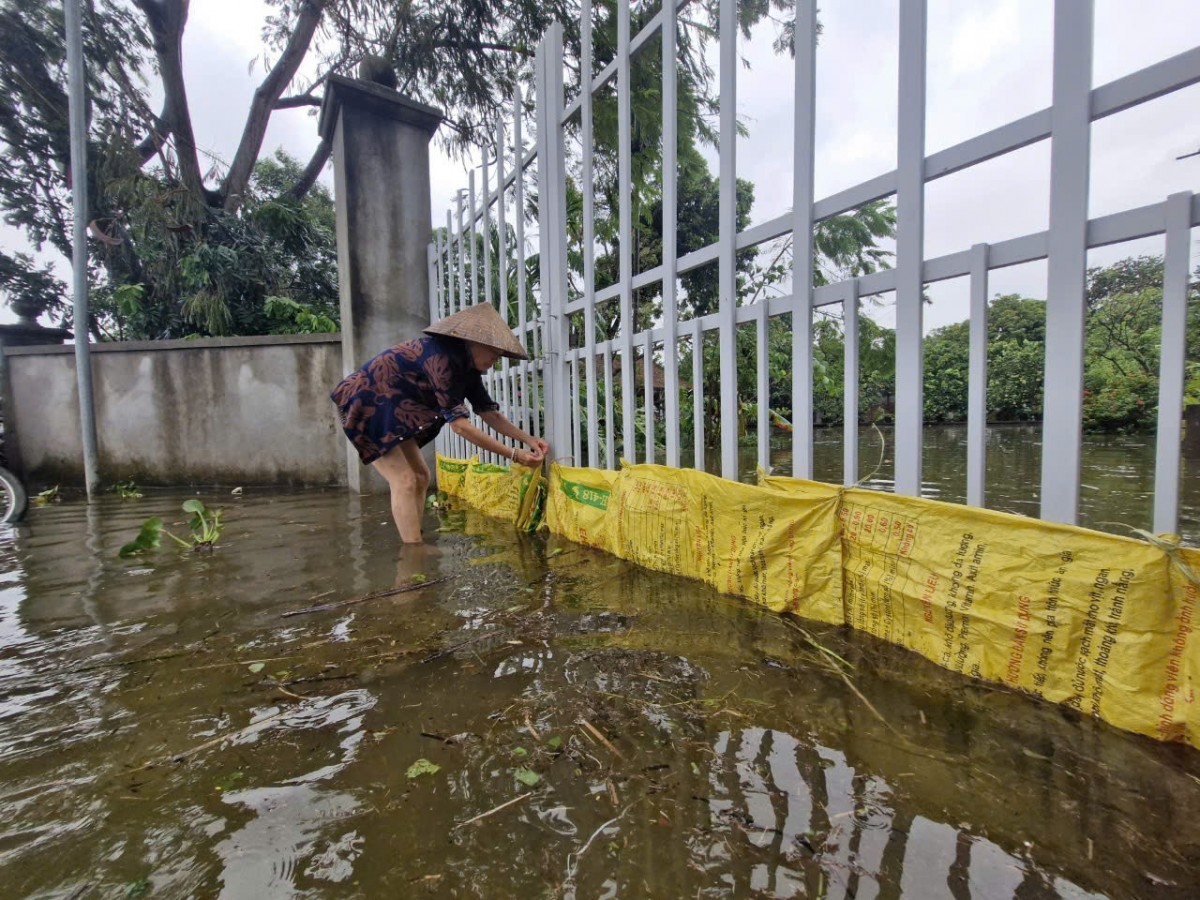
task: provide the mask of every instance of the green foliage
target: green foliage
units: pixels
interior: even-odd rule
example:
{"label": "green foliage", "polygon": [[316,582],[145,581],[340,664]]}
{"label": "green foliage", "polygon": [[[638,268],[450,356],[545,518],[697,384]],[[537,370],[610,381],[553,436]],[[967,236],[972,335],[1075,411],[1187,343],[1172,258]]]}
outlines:
{"label": "green foliage", "polygon": [[128,558],[149,550],[159,548],[164,530],[162,519],[158,517],[151,517],[144,522],[137,536],[131,541],[122,546],[118,552],[118,556],[122,558]]}
{"label": "green foliage", "polygon": [[33,497],[33,505],[38,507],[45,506],[51,503],[60,502],[61,498],[59,494],[59,486],[57,485],[42,491]]}
{"label": "green foliage", "polygon": [[192,516],[188,523],[190,533],[187,539],[177,537],[165,528],[160,517],[152,517],[146,520],[135,539],[122,546],[118,552],[118,557],[127,558],[159,547],[162,537],[166,536],[181,546],[194,552],[211,552],[222,531],[222,509],[209,510],[199,499],[191,498],[182,503],[182,510]]}
{"label": "green foliage", "polygon": [[[191,513],[192,517],[188,524],[191,531],[192,549],[197,550],[211,550],[213,546],[220,536],[223,526],[221,522],[223,511],[219,509],[208,510],[199,499],[191,498],[182,504],[183,511]],[[179,542],[187,546],[184,541]]]}
{"label": "green foliage", "polygon": [[432,775],[440,771],[441,766],[430,761],[424,758],[420,758],[410,765],[406,772],[406,778],[413,779],[425,775]]}
{"label": "green foliage", "polygon": [[290,178],[300,178],[300,163],[280,151],[256,165],[248,193],[237,211],[208,210],[200,223],[183,225],[185,196],[151,173],[142,173],[109,186],[127,210],[138,237],[138,266],[130,269],[108,248],[99,249],[108,273],[94,292],[95,327],[105,339],[161,339],[211,335],[330,332],[339,329],[333,201],[327,190],[318,184],[300,200],[272,195]]}
{"label": "green foliage", "polygon": [[298,333],[302,334],[321,333],[333,333],[338,331],[339,323],[329,316],[315,312],[308,306],[286,297],[271,296],[265,300],[264,311],[269,320],[280,323],[271,329],[273,334]]}
{"label": "green foliage", "polygon": [[137,490],[136,484],[132,481],[115,483],[111,489],[114,492],[123,500],[135,500],[143,498],[143,494]]}
{"label": "green foliage", "polygon": [[23,253],[9,254],[0,249],[0,293],[7,297],[7,302],[20,312],[23,305],[36,313],[47,312],[54,316],[60,316],[67,306],[65,284],[55,277],[50,266],[37,267],[32,257]]}
{"label": "green foliage", "polygon": [[1084,390],[1083,426],[1086,431],[1129,432],[1153,426],[1156,419],[1156,405],[1158,390],[1157,377],[1140,373],[1135,373],[1109,378],[1098,391]]}

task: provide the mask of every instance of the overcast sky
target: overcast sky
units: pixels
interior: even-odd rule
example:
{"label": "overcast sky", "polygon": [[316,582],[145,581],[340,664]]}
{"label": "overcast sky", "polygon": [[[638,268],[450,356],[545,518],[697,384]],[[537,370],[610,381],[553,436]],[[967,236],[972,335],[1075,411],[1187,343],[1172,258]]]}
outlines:
{"label": "overcast sky", "polygon": [[[1048,0],[929,0],[927,152],[937,151],[1050,104],[1053,3]],[[824,30],[818,50],[816,192],[820,198],[895,168],[898,0],[856,0],[821,4],[820,15]],[[1177,161],[1177,156],[1200,149],[1200,85],[1095,123],[1092,138],[1090,216],[1164,200],[1172,192],[1200,187],[1200,156]],[[261,51],[259,36],[266,7],[257,0],[205,0],[192,4],[184,45],[185,68],[197,143],[220,161],[232,158],[254,87],[262,77],[262,65],[249,65]],[[1048,215],[1049,141],[930,184],[926,192],[926,257],[930,257],[1047,228]],[[738,175],[756,182],[755,224],[789,211],[792,191],[792,62],[771,52],[772,25],[766,23],[740,51],[753,65],[739,70],[738,111],[751,134],[738,145]],[[1099,85],[1200,44],[1200,0],[1096,0],[1093,85]],[[316,115],[297,110],[275,113],[265,139],[264,155],[279,147],[305,160],[317,145]],[[455,191],[468,183],[464,167],[433,150],[431,195],[434,224],[442,223]],[[926,310],[926,330],[966,318],[966,284],[962,280],[933,288],[933,305]],[[993,272],[990,294],[1013,292],[1045,297],[1045,263]],[[1092,252],[1090,264],[1104,264],[1134,253],[1162,253],[1161,238]],[[24,249],[23,240],[5,225],[0,240],[7,249]],[[879,321],[892,322],[887,304],[871,312]],[[58,276],[69,277],[68,266],[59,263]],[[330,166],[322,180],[332,186]]]}

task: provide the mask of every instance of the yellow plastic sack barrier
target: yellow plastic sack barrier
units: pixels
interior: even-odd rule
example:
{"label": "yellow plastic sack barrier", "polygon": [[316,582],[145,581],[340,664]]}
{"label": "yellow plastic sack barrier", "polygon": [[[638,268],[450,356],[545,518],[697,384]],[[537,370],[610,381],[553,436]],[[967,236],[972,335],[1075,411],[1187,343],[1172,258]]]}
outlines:
{"label": "yellow plastic sack barrier", "polygon": [[542,526],[547,490],[546,480],[540,466],[534,469],[526,469],[518,476],[518,508],[514,523],[518,530],[526,532],[534,532]]}
{"label": "yellow plastic sack barrier", "polygon": [[575,542],[613,552],[609,510],[613,486],[618,476],[617,472],[589,468],[567,467],[552,463],[547,492],[545,519],[548,529]]}
{"label": "yellow plastic sack barrier", "polygon": [[[1194,693],[1200,671],[1200,642],[1193,636],[1198,589],[1187,573],[1200,571],[1200,551],[1163,549],[1148,542],[988,510],[861,489],[847,489],[838,510],[846,624],[913,650],[950,670],[1006,684],[1147,736],[1200,745],[1200,709]],[[804,483],[785,478],[764,478],[763,483],[781,493],[808,491]]]}
{"label": "yellow plastic sack barrier", "polygon": [[511,522],[523,531],[535,531],[541,524],[546,490],[544,477],[540,468],[531,468],[516,464],[501,466],[480,462],[476,456],[466,460],[448,458],[437,454],[438,489],[450,495],[460,497],[473,506],[495,517]]}
{"label": "yellow plastic sack barrier", "polygon": [[614,555],[654,570],[700,579],[723,592],[741,596],[775,611],[792,612],[824,622],[842,623],[841,580],[836,533],[837,488],[808,482],[803,493],[788,494],[729,481],[702,472],[649,465],[623,467],[617,476],[608,512],[615,517]]}
{"label": "yellow plastic sack barrier", "polygon": [[438,490],[452,496],[462,496],[468,468],[472,462],[477,462],[477,459],[465,460],[452,459],[436,454],[436,481]]}
{"label": "yellow plastic sack barrier", "polygon": [[[915,651],[947,669],[1011,686],[1146,736],[1200,746],[1200,638],[1196,637],[1200,552],[965,506],[767,475],[754,487],[694,471],[650,465],[627,466],[618,472],[551,465],[548,485],[539,485],[537,472],[472,463],[465,465],[461,495],[473,505],[527,528],[535,526],[536,493],[545,487],[545,522],[552,532],[655,570],[693,578],[771,609],[853,627]],[[459,461],[439,460],[439,470],[454,478]]]}

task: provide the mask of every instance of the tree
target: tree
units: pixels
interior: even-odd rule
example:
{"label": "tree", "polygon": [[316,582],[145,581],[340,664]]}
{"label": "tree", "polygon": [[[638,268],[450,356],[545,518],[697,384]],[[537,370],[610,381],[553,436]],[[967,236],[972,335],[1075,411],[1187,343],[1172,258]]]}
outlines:
{"label": "tree", "polygon": [[[401,92],[444,109],[448,122],[438,138],[452,151],[491,144],[498,123],[508,115],[515,84],[529,78],[534,46],[553,21],[566,23],[567,64],[579,70],[578,5],[574,0],[468,0],[454,4],[423,0],[268,0],[274,11],[264,31],[265,74],[244,117],[241,138],[231,160],[206,158],[196,146],[182,64],[182,41],[189,9],[189,0],[95,0],[85,6],[83,21],[89,100],[88,172],[83,180],[92,214],[92,257],[101,263],[94,276],[114,294],[124,286],[140,286],[140,310],[158,309],[151,318],[163,322],[182,321],[187,306],[206,310],[192,326],[202,332],[250,324],[250,319],[219,309],[231,290],[179,296],[179,280],[162,282],[156,276],[181,269],[183,261],[245,237],[239,217],[250,196],[269,118],[278,110],[318,106],[328,75],[353,73],[358,66],[389,71]],[[0,0],[0,208],[38,247],[47,242],[71,257],[69,142],[61,4],[54,0]],[[690,7],[681,27],[681,71],[689,90],[704,98],[713,77],[702,56],[715,19],[716,0]],[[323,144],[271,200],[300,200],[310,191],[329,155]],[[790,10],[792,0],[757,0],[738,9],[742,30],[774,11]],[[612,52],[614,28],[599,27],[598,60]],[[613,3],[595,10],[601,24],[615,20]],[[153,92],[164,98],[157,111],[147,101]],[[776,44],[788,50],[787,29]]]}

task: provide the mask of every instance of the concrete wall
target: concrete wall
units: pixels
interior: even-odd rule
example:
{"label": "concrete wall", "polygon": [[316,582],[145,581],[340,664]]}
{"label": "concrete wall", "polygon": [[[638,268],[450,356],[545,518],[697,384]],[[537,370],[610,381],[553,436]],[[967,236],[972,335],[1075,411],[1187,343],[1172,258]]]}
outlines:
{"label": "concrete wall", "polygon": [[[328,392],[343,377],[341,335],[332,334],[96,344],[91,346],[101,481],[108,483],[131,478],[141,484],[347,484],[345,442]],[[10,459],[32,486],[42,483],[82,484],[84,479],[73,346],[9,348],[6,352],[9,396],[5,408],[6,441],[14,445]]]}

